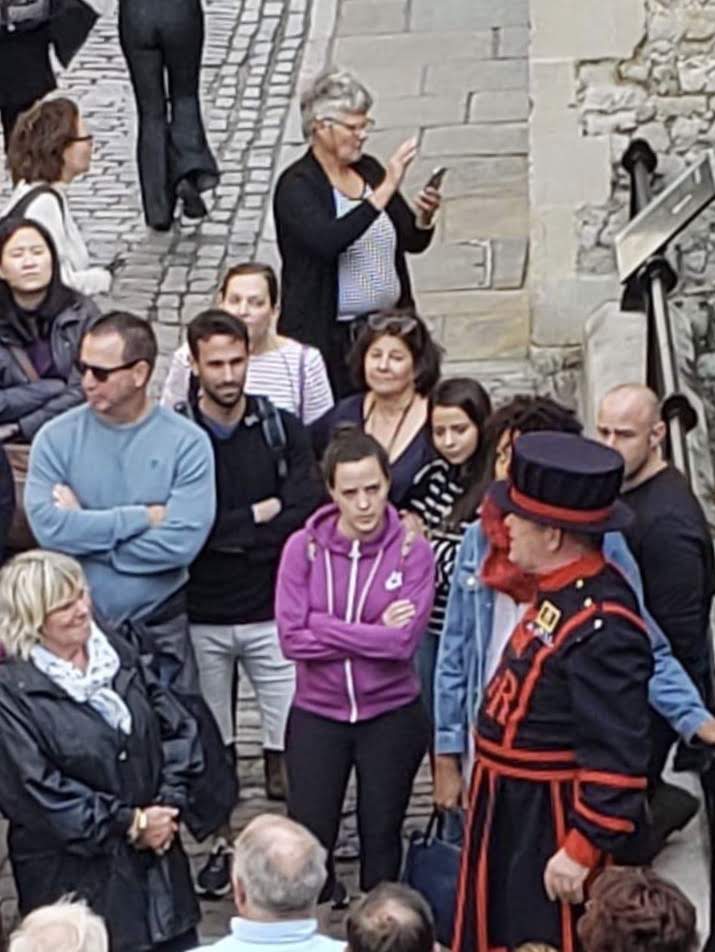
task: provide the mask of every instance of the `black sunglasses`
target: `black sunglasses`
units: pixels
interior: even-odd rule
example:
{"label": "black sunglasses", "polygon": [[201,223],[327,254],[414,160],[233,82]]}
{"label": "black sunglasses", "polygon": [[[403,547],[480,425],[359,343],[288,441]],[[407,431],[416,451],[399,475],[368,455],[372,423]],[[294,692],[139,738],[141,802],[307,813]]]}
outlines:
{"label": "black sunglasses", "polygon": [[144,358],[138,358],[131,361],[112,367],[105,367],[97,366],[78,360],[75,363],[76,368],[82,378],[87,372],[91,372],[95,379],[101,383],[106,382],[111,375],[119,371],[131,368],[141,361]]}

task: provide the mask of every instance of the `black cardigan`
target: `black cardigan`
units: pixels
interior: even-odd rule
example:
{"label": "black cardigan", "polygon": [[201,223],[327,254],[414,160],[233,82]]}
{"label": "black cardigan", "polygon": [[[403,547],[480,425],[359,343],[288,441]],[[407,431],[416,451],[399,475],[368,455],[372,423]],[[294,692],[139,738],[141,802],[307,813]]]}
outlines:
{"label": "black cardigan", "polygon": [[[338,218],[332,186],[324,171],[309,149],[305,155],[282,172],[276,187],[273,207],[279,248],[282,259],[282,289],[279,328],[281,333],[317,347],[328,360],[329,334],[337,316],[338,298],[338,256],[364,233],[380,213],[369,200],[365,200],[343,217]],[[405,258],[405,252],[418,253],[426,249],[432,240],[433,229],[418,229],[415,214],[398,191],[385,208],[395,228],[397,239],[395,263],[401,289],[398,307],[413,305],[412,293]],[[377,188],[385,176],[385,170],[374,157],[364,155],[352,166],[372,189]]]}

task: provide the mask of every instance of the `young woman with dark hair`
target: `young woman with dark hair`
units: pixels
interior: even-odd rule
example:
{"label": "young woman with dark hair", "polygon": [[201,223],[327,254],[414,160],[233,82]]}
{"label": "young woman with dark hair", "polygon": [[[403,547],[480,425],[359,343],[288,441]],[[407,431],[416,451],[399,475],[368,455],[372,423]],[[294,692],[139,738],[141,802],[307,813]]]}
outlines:
{"label": "young woman with dark hair", "polygon": [[109,291],[112,279],[111,269],[91,265],[89,252],[79,229],[71,213],[66,190],[73,180],[90,169],[94,137],[88,130],[75,103],[65,98],[59,97],[37,103],[17,120],[9,145],[8,164],[14,187],[8,203],[0,217],[22,217],[41,223],[51,235],[58,255],[62,280],[65,285],[85,294],[92,295]]}
{"label": "young woman with dark hair", "polygon": [[[319,418],[334,404],[323,358],[317,349],[278,334],[275,329],[278,315],[278,281],[272,266],[256,262],[244,262],[233,266],[227,271],[216,297],[216,305],[222,310],[242,320],[249,330],[250,355],[246,386],[247,394],[268,396],[276,407],[290,411],[307,426]],[[170,408],[186,401],[189,392],[191,357],[188,343],[184,343],[174,353],[162,395],[162,404]]]}
{"label": "young woman with dark hair", "polygon": [[355,424],[375,438],[387,451],[391,472],[390,501],[399,508],[403,507],[416,474],[435,456],[428,430],[428,396],[439,379],[442,354],[423,320],[413,311],[389,310],[375,312],[368,317],[350,353],[350,363],[354,379],[361,392],[344,398],[311,427],[317,457],[321,456],[336,427],[343,423]]}
{"label": "young woman with dark hair", "polygon": [[84,400],[75,363],[83,333],[99,316],[99,310],[91,300],[62,283],[58,258],[50,233],[41,225],[25,218],[0,224],[0,441],[11,440],[29,442],[44,423]]}
{"label": "young woman with dark hair", "polygon": [[325,451],[323,467],[332,503],[319,509],[286,543],[278,574],[275,609],[283,655],[296,662],[297,685],[286,733],[286,753],[289,781],[288,814],[313,832],[329,852],[329,876],[320,901],[336,896],[332,858],[346,786],[353,766],[357,776],[357,805],[361,861],[360,888],[366,892],[379,882],[398,878],[402,853],[401,830],[414,779],[428,743],[429,728],[420,698],[413,658],[432,607],[434,566],[430,547],[424,538],[409,535],[388,500],[390,469],[385,448],[357,427],[340,428]]}
{"label": "young woman with dark hair", "polygon": [[417,664],[422,684],[422,694],[429,717],[433,719],[434,675],[439,637],[443,626],[456,553],[468,525],[475,519],[484,488],[486,451],[484,427],[492,409],[490,399],[484,388],[472,378],[452,378],[439,382],[429,397],[429,426],[433,447],[439,455],[417,474],[405,503],[408,512],[404,518],[408,527],[425,535],[432,547],[436,566],[436,582],[435,601],[425,636],[417,653]]}

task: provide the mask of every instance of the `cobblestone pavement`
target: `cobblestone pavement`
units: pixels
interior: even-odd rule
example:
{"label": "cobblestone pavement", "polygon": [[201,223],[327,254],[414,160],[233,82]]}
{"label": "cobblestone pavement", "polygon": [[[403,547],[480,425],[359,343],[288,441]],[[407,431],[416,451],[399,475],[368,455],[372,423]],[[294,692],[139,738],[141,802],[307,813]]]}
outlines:
{"label": "cobblestone pavement", "polygon": [[[278,145],[296,78],[312,0],[205,0],[206,38],[202,76],[202,96],[207,132],[223,173],[220,187],[207,201],[210,216],[200,224],[184,220],[164,235],[146,229],[142,216],[134,151],[136,138],[134,98],[118,42],[116,14],[101,18],[82,51],[59,81],[62,90],[78,100],[95,137],[95,155],[90,173],[72,185],[70,202],[96,261],[108,261],[118,252],[126,254],[127,266],[114,282],[110,302],[156,319],[163,360],[155,379],[160,381],[167,354],[179,343],[180,325],[207,304],[227,261],[253,256],[268,203]],[[10,189],[6,179],[2,192],[3,198]]]}

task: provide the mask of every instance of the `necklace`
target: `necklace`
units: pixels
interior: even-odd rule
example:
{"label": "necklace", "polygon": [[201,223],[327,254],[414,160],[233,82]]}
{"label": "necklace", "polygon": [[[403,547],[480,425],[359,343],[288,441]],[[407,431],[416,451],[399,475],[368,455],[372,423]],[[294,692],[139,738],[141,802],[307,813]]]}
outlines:
{"label": "necklace", "polygon": [[[414,403],[416,396],[416,392],[413,392],[409,402],[403,409],[395,426],[394,430],[388,443],[385,447],[388,456],[391,460],[392,451],[404,423]],[[371,418],[376,405],[376,401],[374,397],[372,403],[365,417],[364,427],[367,433],[367,424]]]}

